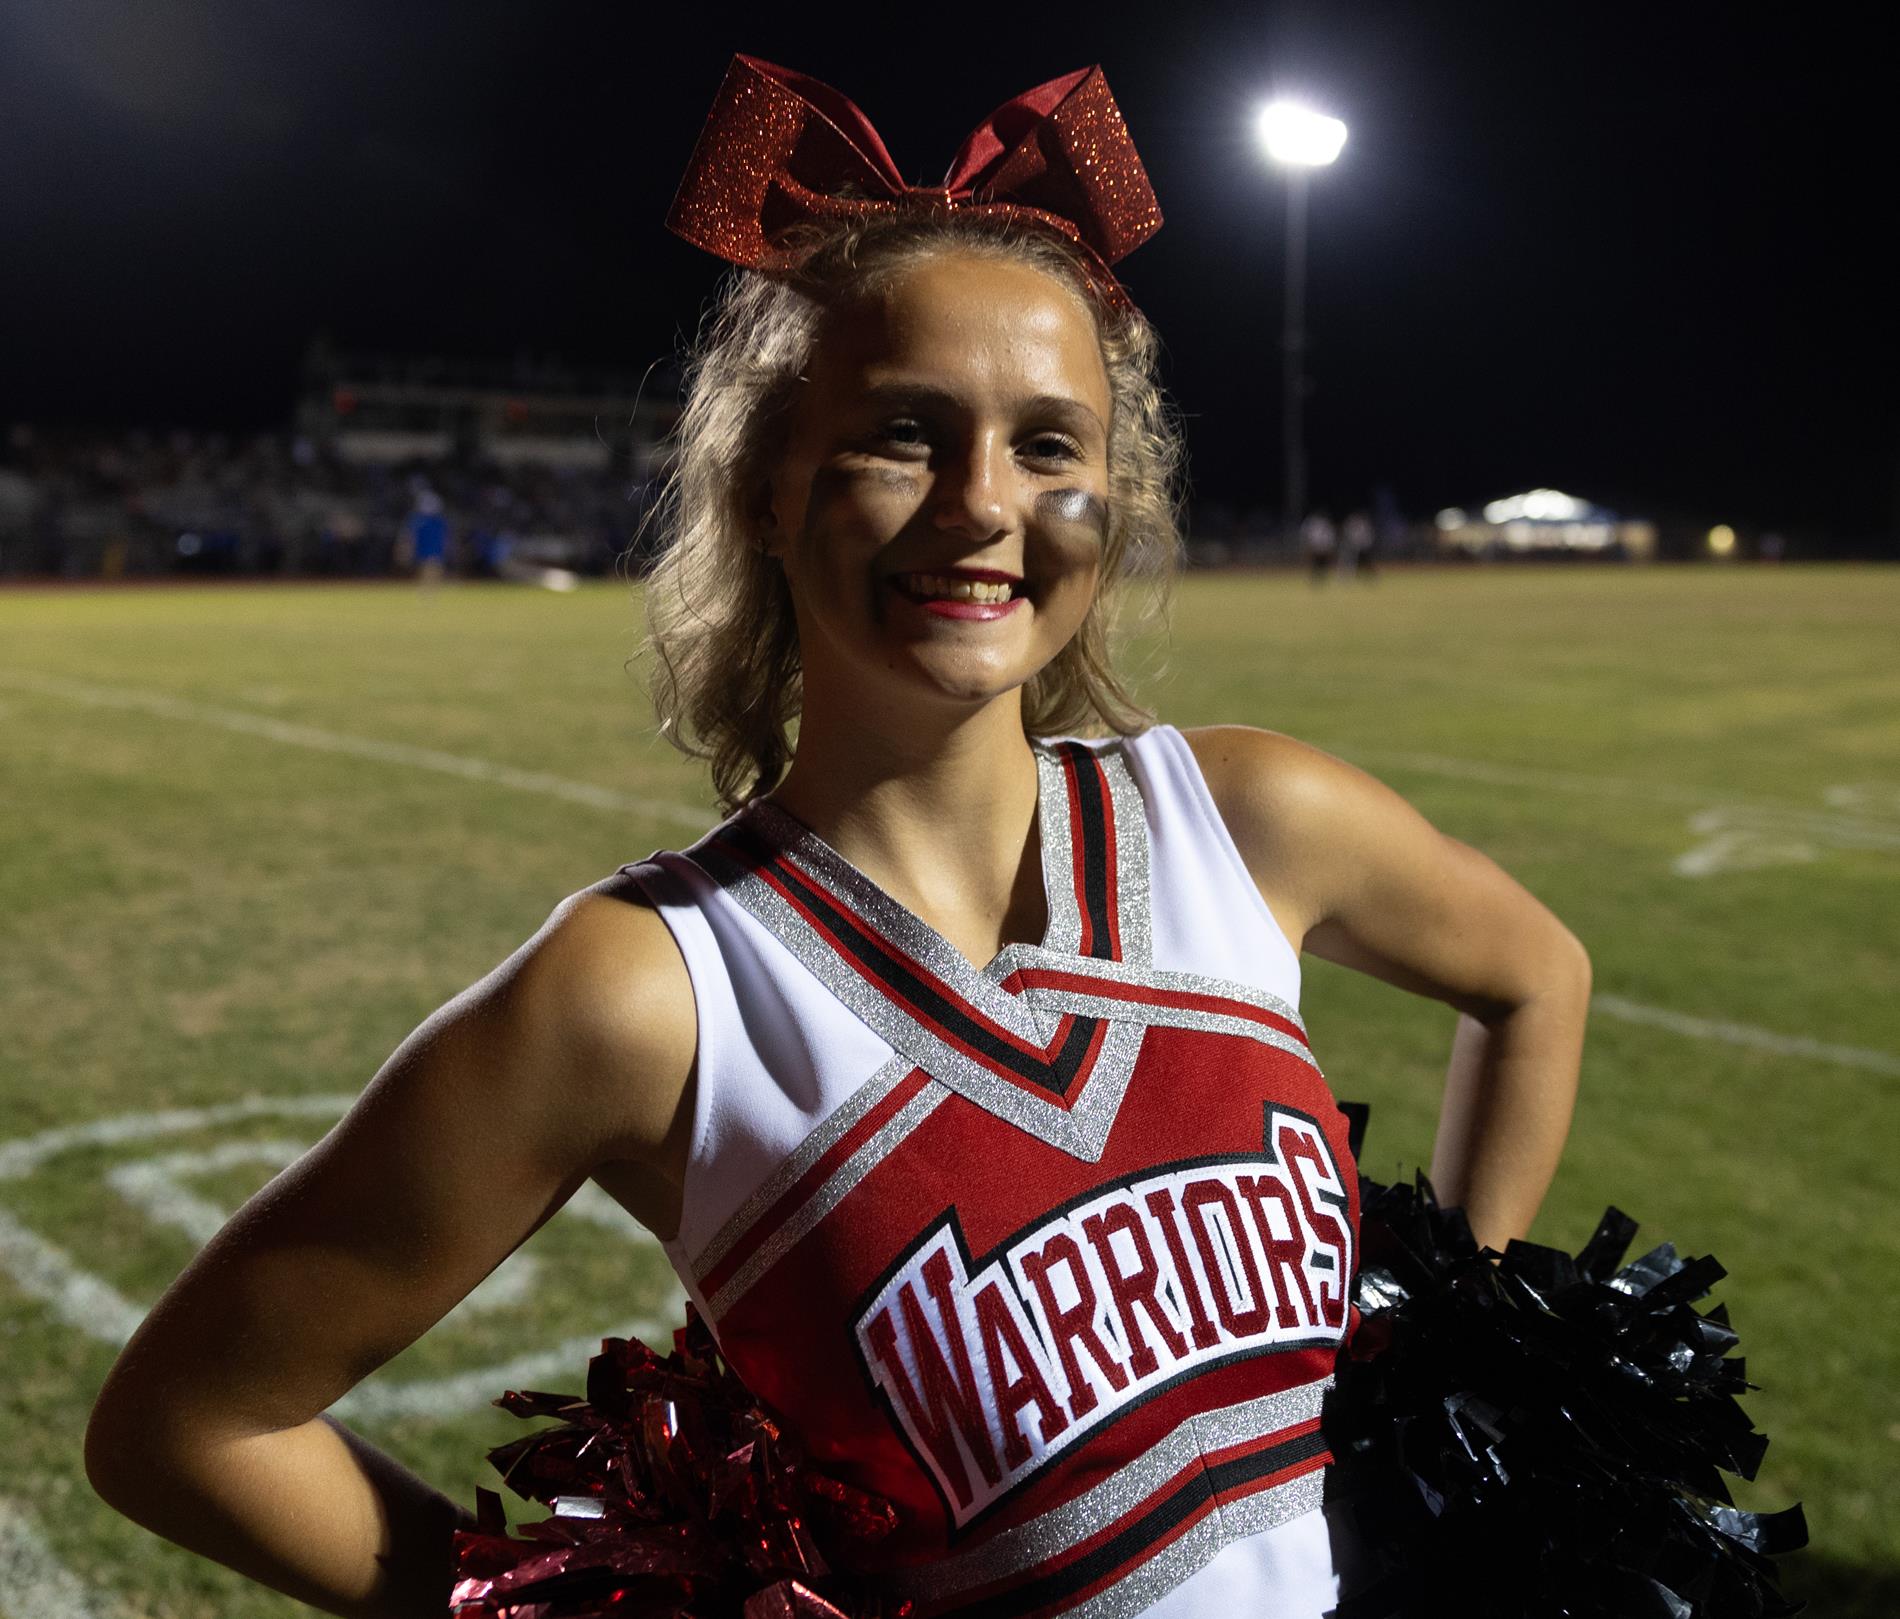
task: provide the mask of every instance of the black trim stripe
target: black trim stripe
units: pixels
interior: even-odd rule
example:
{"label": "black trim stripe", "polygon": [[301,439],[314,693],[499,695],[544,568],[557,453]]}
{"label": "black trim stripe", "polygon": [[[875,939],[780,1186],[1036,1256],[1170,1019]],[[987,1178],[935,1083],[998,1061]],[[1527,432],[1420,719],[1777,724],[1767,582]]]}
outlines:
{"label": "black trim stripe", "polygon": [[1081,844],[1082,886],[1078,898],[1088,926],[1087,956],[1108,960],[1119,959],[1113,922],[1113,896],[1109,894],[1108,857],[1113,822],[1105,781],[1094,751],[1073,742],[1060,747]]}
{"label": "black trim stripe", "polygon": [[1136,1564],[1154,1543],[1221,1494],[1329,1452],[1325,1435],[1317,1426],[1310,1432],[1212,1467],[1208,1467],[1137,1520],[1088,1553],[1057,1570],[968,1605],[944,1611],[958,1619],[1013,1619],[1074,1595],[1122,1568]]}

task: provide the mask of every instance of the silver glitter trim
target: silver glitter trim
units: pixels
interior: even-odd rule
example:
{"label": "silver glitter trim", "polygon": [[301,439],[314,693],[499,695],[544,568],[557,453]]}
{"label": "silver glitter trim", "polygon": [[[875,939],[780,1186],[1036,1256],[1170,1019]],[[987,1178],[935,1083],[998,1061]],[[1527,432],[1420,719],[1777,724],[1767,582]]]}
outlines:
{"label": "silver glitter trim", "polygon": [[[1304,1043],[1280,1031],[1240,1017],[1186,1008],[1139,1003],[1144,1025],[1186,1028],[1250,1039],[1272,1046],[1299,1058],[1319,1073],[1319,1066]],[[1065,989],[1030,988],[1026,995],[1037,1008],[1104,1018],[1126,1018],[1132,1003],[1107,995],[1092,995]]]}
{"label": "silver glitter trim", "polygon": [[1282,1484],[1221,1505],[1220,1511],[1227,1540],[1235,1541],[1272,1529],[1322,1505],[1325,1475],[1323,1467],[1314,1469]]}
{"label": "silver glitter trim", "polygon": [[1117,1619],[1142,1613],[1232,1545],[1319,1508],[1323,1503],[1324,1471],[1318,1469],[1238,1501],[1219,1504],[1188,1533],[1089,1601],[1066,1611],[1077,1619]]}
{"label": "silver glitter trim", "polygon": [[1108,781],[1114,819],[1117,869],[1118,930],[1123,964],[1138,970],[1148,968],[1152,961],[1152,925],[1150,883],[1150,846],[1144,802],[1128,763],[1124,743],[1117,743],[1098,754]]}
{"label": "silver glitter trim", "polygon": [[[1073,954],[1079,945],[1081,934],[1081,912],[1076,890],[1070,820],[1070,802],[1065,770],[1052,748],[1034,743],[1039,781],[1038,814],[1040,853],[1048,921],[1041,947],[1063,954]],[[1002,960],[1011,947],[1007,946],[983,971],[994,982],[1008,976]]]}
{"label": "silver glitter trim", "polygon": [[1193,1417],[1203,1454],[1276,1433],[1320,1416],[1325,1397],[1334,1385],[1331,1374],[1311,1382]]}
{"label": "silver glitter trim", "polygon": [[1016,953],[1011,970],[1040,969],[1101,979],[1110,984],[1127,984],[1148,988],[1236,1000],[1282,1017],[1304,1033],[1306,1025],[1295,1007],[1260,987],[1206,975],[1147,967],[1083,957],[1062,956],[1030,946],[1012,946]]}
{"label": "silver glitter trim", "polygon": [[931,1602],[1039,1566],[1137,1509],[1145,1500],[1177,1478],[1200,1455],[1279,1432],[1318,1416],[1333,1379],[1329,1377],[1206,1413],[1188,1416],[1152,1447],[1084,1493],[1026,1523],[998,1533],[962,1553],[892,1576],[898,1593]]}
{"label": "silver glitter trim", "polygon": [[755,824],[791,865],[819,887],[832,891],[884,938],[935,976],[940,982],[992,1020],[1026,1040],[1033,1039],[1033,1026],[1016,997],[1003,993],[938,932],[898,902],[816,836],[771,804],[759,803]]}
{"label": "silver glitter trim", "polygon": [[1147,1611],[1161,1598],[1213,1559],[1226,1545],[1221,1532],[1221,1512],[1216,1508],[1167,1546],[1135,1567],[1123,1579],[1084,1603],[1063,1611],[1083,1619],[1130,1619]]}
{"label": "silver glitter trim", "polygon": [[812,1196],[783,1222],[707,1303],[715,1319],[721,1319],[749,1288],[844,1199],[916,1126],[949,1096],[947,1091],[931,1084],[918,1093],[862,1144]]}
{"label": "silver glitter trim", "polygon": [[903,1056],[891,1057],[817,1125],[769,1177],[742,1202],[691,1264],[695,1278],[704,1278],[767,1210],[807,1173],[813,1165],[914,1070],[915,1065]]}
{"label": "silver glitter trim", "polygon": [[1063,1114],[1060,1109],[1050,1109],[1065,1118],[1078,1143],[1068,1149],[1073,1155],[1094,1163],[1101,1157],[1133,1073],[1147,1024],[1110,1017],[1094,1064],[1072,1106]]}
{"label": "silver glitter trim", "polygon": [[1032,986],[1021,992],[1050,1036],[1064,1012],[1153,1026],[1180,1027],[1251,1039],[1283,1050],[1305,1062],[1323,1079],[1323,1069],[1307,1044],[1278,1030],[1237,1016],[1191,1008],[1161,1006],[1122,998],[1113,993],[1121,985],[1233,1000],[1276,1014],[1304,1033],[1305,1025],[1295,1008],[1258,987],[1198,974],[1128,968],[1126,964],[1079,957],[1061,957],[1030,947],[1020,947],[1011,964],[1011,970],[1045,970],[1102,980],[1103,990],[1099,996],[1071,988]]}

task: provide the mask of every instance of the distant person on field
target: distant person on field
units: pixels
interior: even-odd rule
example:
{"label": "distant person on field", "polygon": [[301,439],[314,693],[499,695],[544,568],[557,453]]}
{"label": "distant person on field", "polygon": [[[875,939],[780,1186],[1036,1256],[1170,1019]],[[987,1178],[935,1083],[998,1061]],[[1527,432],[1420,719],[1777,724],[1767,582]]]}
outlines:
{"label": "distant person on field", "polygon": [[404,549],[408,552],[418,580],[425,590],[431,590],[440,584],[444,572],[448,533],[448,525],[441,498],[432,490],[425,487],[418,491],[404,530]]}
{"label": "distant person on field", "polygon": [[1320,584],[1334,565],[1337,546],[1337,534],[1331,518],[1322,511],[1316,511],[1306,518],[1301,529],[1302,542],[1309,560],[1310,578],[1315,585]]}
{"label": "distant person on field", "polygon": [[1365,511],[1355,511],[1344,520],[1341,537],[1341,571],[1359,574],[1369,581],[1375,576],[1374,556],[1376,535],[1372,518]]}

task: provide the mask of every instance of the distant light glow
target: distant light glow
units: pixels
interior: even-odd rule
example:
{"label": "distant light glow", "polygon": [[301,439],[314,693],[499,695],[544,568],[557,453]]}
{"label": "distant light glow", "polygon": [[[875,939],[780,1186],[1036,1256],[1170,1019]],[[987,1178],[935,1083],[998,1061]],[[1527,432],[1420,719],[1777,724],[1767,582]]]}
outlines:
{"label": "distant light glow", "polygon": [[1504,524],[1523,519],[1538,521],[1572,521],[1586,516],[1590,508],[1587,502],[1553,489],[1538,488],[1519,495],[1488,502],[1482,510],[1486,521],[1495,524]]}
{"label": "distant light glow", "polygon": [[1274,162],[1295,167],[1316,167],[1329,165],[1337,159],[1347,137],[1347,126],[1341,121],[1289,101],[1279,100],[1266,105],[1257,116],[1257,132],[1267,156]]}
{"label": "distant light glow", "polygon": [[1726,557],[1734,552],[1736,544],[1736,535],[1733,528],[1726,524],[1718,524],[1709,530],[1707,536],[1708,549],[1713,556]]}
{"label": "distant light glow", "polygon": [[1443,531],[1450,531],[1464,527],[1468,521],[1468,515],[1464,509],[1455,507],[1447,507],[1437,513],[1434,521],[1437,528]]}

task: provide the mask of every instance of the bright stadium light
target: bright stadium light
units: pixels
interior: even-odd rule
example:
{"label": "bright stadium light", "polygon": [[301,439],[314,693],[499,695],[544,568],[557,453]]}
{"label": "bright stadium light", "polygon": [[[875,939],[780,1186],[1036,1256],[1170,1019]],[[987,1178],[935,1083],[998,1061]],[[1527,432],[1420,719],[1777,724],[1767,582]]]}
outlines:
{"label": "bright stadium light", "polygon": [[1336,161],[1347,137],[1347,126],[1341,121],[1286,100],[1277,100],[1262,108],[1257,117],[1257,132],[1267,156],[1276,163],[1299,168],[1324,167]]}
{"label": "bright stadium light", "polygon": [[1713,556],[1726,557],[1734,552],[1736,545],[1736,535],[1733,528],[1726,524],[1717,524],[1707,532],[1707,547]]}
{"label": "bright stadium light", "polygon": [[1287,174],[1287,217],[1285,292],[1282,340],[1283,358],[1283,539],[1293,541],[1305,515],[1306,456],[1303,435],[1303,405],[1306,392],[1304,309],[1306,194],[1311,170],[1333,164],[1343,147],[1348,132],[1344,122],[1280,98],[1264,106],[1256,116],[1256,131],[1266,157]]}

